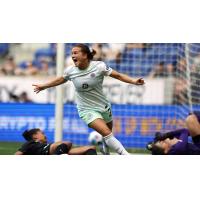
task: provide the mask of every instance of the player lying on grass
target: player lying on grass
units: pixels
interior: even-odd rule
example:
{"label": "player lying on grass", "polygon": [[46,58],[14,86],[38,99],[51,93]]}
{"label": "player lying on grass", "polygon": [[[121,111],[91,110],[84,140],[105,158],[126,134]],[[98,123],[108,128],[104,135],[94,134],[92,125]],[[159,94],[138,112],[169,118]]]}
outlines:
{"label": "player lying on grass", "polygon": [[[147,145],[147,149],[151,151],[153,155],[200,155],[200,112],[193,112],[195,113],[189,115],[186,119],[186,125],[188,129],[181,129],[169,132],[163,134],[158,132],[155,135],[154,141],[152,142]],[[192,143],[188,142],[188,137],[191,136],[192,138]]]}
{"label": "player lying on grass", "polygon": [[32,129],[26,131],[22,134],[26,141],[19,149],[15,154],[16,155],[59,155],[63,154],[76,155],[97,155],[96,148],[93,146],[87,146],[72,148],[72,144],[73,143],[64,141],[52,143],[48,143],[46,135],[39,129]]}

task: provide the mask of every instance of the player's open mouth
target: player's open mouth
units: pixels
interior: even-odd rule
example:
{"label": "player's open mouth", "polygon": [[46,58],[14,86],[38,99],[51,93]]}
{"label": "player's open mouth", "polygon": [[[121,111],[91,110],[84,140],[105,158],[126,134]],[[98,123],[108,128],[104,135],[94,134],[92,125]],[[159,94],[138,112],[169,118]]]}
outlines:
{"label": "player's open mouth", "polygon": [[73,62],[76,64],[78,60],[77,59],[73,59]]}

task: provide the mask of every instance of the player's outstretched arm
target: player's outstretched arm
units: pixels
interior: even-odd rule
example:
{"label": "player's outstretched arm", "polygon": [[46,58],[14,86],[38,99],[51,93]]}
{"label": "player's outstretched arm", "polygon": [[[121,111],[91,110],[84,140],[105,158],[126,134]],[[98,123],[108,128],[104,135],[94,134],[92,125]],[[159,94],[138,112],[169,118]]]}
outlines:
{"label": "player's outstretched arm", "polygon": [[110,75],[111,77],[119,80],[123,82],[124,82],[136,85],[141,85],[145,84],[144,80],[142,79],[144,78],[134,79],[133,78],[128,76],[128,75],[120,73],[114,70],[113,70],[111,74]]}
{"label": "player's outstretched arm", "polygon": [[32,84],[33,87],[34,85],[34,91],[35,93],[39,93],[39,92],[48,88],[57,86],[62,84],[66,82],[66,80],[62,77],[57,77],[57,78],[51,81],[44,84]]}

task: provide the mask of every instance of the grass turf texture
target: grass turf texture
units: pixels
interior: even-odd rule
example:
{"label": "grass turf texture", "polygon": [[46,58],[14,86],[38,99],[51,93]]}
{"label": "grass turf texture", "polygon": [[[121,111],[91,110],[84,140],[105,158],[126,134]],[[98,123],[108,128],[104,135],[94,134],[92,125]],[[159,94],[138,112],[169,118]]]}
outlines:
{"label": "grass turf texture", "polygon": [[[13,155],[19,148],[22,144],[23,143],[15,142],[0,142],[0,155]],[[130,153],[135,154],[149,154],[149,152],[147,150],[143,149],[127,149]]]}

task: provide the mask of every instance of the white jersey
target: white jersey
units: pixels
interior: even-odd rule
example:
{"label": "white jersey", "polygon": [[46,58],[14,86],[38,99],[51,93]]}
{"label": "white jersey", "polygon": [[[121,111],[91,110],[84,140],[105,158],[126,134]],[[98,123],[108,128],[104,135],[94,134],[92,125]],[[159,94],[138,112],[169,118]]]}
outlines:
{"label": "white jersey", "polygon": [[65,71],[63,76],[65,80],[69,80],[72,81],[75,87],[76,93],[76,97],[77,107],[79,111],[81,111],[89,109],[96,110],[102,112],[104,112],[110,105],[109,101],[107,99],[103,93],[103,89],[102,84],[103,84],[104,76],[109,76],[113,70],[107,66],[104,62],[98,61],[91,61],[89,66],[86,69],[82,70],[75,66],[69,66]]}

